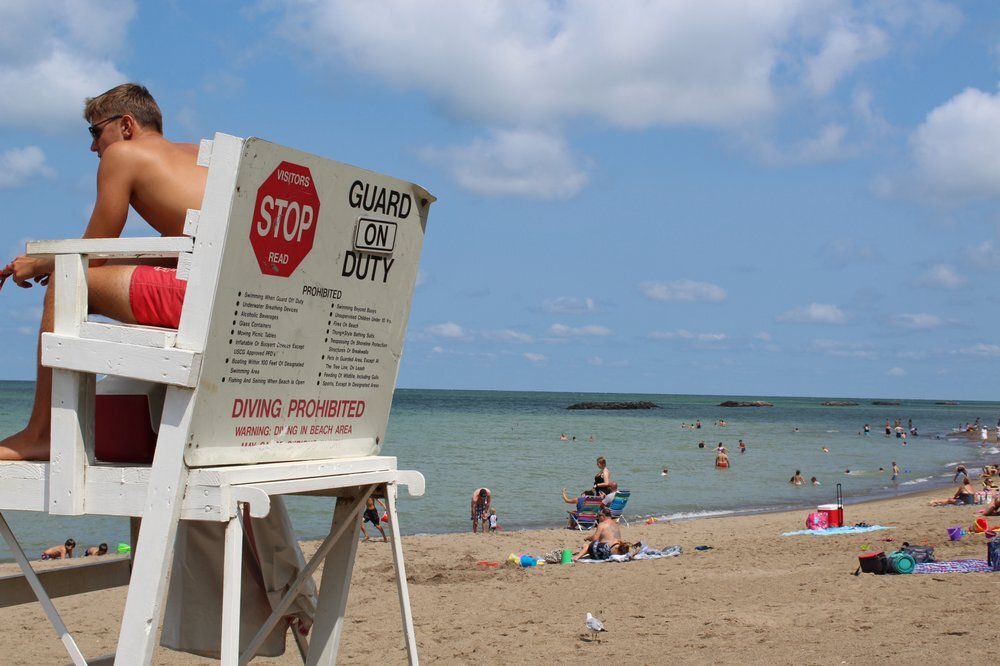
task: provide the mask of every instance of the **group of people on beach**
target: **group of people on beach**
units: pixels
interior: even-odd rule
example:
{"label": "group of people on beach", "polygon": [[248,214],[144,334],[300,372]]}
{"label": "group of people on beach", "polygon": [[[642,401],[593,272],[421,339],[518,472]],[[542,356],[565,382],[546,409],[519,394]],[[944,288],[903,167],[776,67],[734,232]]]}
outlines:
{"label": "group of people on beach", "polygon": [[[70,538],[62,544],[45,549],[40,556],[40,560],[61,559],[65,559],[72,558],[77,544],[74,539]],[[108,553],[108,543],[101,543],[98,545],[89,547],[84,551],[84,556],[102,556]]]}
{"label": "group of people on beach", "polygon": [[[569,496],[563,487],[562,498],[565,503],[575,505],[577,513],[588,498],[600,498],[602,506],[599,511],[596,531],[585,536],[583,548],[573,558],[574,562],[585,557],[598,560],[608,559],[612,554],[629,553],[634,545],[622,539],[620,526],[614,517],[610,507],[616,496],[619,487],[617,482],[613,480],[605,458],[601,456],[596,459],[598,471],[594,478],[594,484],[583,491],[575,498]],[[574,527],[574,522],[571,514],[567,527]]]}

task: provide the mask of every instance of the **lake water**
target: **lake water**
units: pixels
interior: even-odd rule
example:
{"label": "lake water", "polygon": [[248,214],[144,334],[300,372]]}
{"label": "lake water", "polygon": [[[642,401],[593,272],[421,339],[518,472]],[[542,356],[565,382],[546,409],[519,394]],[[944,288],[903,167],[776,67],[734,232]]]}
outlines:
{"label": "lake water", "polygon": [[[871,398],[653,395],[400,389],[396,392],[383,454],[397,456],[400,469],[418,469],[427,479],[427,493],[418,499],[400,495],[400,528],[404,534],[468,531],[471,493],[480,486],[490,487],[503,530],[561,526],[567,514],[559,492],[564,486],[572,494],[592,485],[598,455],[606,457],[612,478],[633,492],[626,513],[629,518],[663,517],[678,518],[810,507],[835,501],[836,484],[841,482],[846,502],[944,486],[950,491],[955,465],[965,463],[971,471],[1000,458],[991,430],[1000,416],[1000,402],[966,402],[940,405],[935,401],[901,400],[899,405],[874,405]],[[8,511],[6,518],[30,555],[72,536],[81,545],[127,542],[128,520],[90,516],[69,518]],[[7,435],[22,426],[31,407],[32,382],[0,382],[0,433]],[[324,535],[332,514],[332,500],[324,498],[289,498],[294,524],[302,538]],[[566,410],[570,404],[587,401],[651,401],[656,409],[620,411]],[[886,419],[912,421],[920,435],[903,440],[882,435]],[[979,418],[991,427],[988,447],[954,432]],[[731,469],[714,469],[714,449],[720,441],[730,450]],[[723,400],[766,400],[773,407],[719,407]],[[798,468],[807,480],[816,475],[822,485],[791,486],[787,481]],[[894,460],[903,472],[893,483],[889,471]],[[856,402],[854,406],[823,406],[829,400]],[[738,439],[747,443],[747,453],[738,453]],[[701,419],[701,429],[681,427]],[[0,559],[10,559],[6,548],[0,545]],[[861,434],[866,422],[872,434]]]}

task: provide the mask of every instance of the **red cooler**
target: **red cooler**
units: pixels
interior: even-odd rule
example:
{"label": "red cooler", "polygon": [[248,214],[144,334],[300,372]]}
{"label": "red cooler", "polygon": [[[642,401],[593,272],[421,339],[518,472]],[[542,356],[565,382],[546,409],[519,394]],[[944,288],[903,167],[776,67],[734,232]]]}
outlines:
{"label": "red cooler", "polygon": [[843,511],[842,507],[836,504],[826,504],[817,506],[817,511],[827,514],[828,527],[839,527],[843,526]]}

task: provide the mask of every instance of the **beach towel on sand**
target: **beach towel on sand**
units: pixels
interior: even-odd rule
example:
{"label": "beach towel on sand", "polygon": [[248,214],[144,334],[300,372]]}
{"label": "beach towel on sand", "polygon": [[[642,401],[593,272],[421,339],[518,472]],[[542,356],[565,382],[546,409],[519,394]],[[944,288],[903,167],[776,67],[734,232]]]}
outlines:
{"label": "beach towel on sand", "polygon": [[870,525],[868,526],[849,526],[828,528],[816,530],[811,530],[807,529],[784,533],[783,536],[804,535],[812,535],[816,536],[846,534],[854,534],[879,530],[892,529],[891,526]]}
{"label": "beach towel on sand", "polygon": [[588,558],[582,558],[576,561],[581,563],[626,562],[632,560],[645,560],[679,556],[683,549],[678,545],[668,546],[662,549],[654,549],[641,544],[639,550],[633,554],[612,554],[608,560],[596,560]]}
{"label": "beach towel on sand", "polygon": [[942,573],[992,572],[992,570],[989,565],[985,560],[978,560],[972,559],[968,560],[941,561],[922,563],[917,563],[914,568],[913,574]]}

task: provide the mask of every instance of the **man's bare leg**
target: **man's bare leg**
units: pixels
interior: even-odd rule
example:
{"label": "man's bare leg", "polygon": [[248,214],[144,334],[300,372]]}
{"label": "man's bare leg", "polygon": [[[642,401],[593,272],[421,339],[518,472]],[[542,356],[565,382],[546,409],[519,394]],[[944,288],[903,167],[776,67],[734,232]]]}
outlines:
{"label": "man's bare leg", "polygon": [[[28,423],[23,430],[0,441],[0,460],[48,460],[50,452],[52,369],[41,366],[41,354],[40,343],[41,333],[53,331],[54,317],[54,278],[46,287],[36,360],[37,370],[34,402]],[[88,272],[89,299],[90,311],[128,323],[135,323],[128,300],[129,284],[133,267],[117,265],[92,268]]]}

